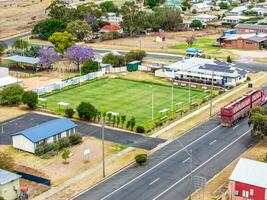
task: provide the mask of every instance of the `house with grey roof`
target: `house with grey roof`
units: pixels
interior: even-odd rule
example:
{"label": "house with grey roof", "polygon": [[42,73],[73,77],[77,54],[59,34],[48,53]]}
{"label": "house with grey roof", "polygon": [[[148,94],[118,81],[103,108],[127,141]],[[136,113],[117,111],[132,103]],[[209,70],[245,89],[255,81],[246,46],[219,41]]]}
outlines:
{"label": "house with grey roof", "polygon": [[0,170],[0,197],[2,197],[7,200],[14,200],[19,198],[20,194],[20,184],[19,179],[20,181],[21,176],[11,172],[1,169]]}
{"label": "house with grey roof", "polygon": [[238,83],[243,82],[247,79],[247,71],[236,67],[234,64],[216,60],[193,57],[192,58],[184,59],[183,60],[166,66],[162,69],[162,73],[156,73],[156,75],[159,74],[167,78],[170,78],[178,80],[189,81],[207,84],[211,84],[212,82],[216,85],[225,87],[234,86]]}
{"label": "house with grey roof", "polygon": [[237,24],[234,28],[236,29],[238,34],[242,34],[255,33],[267,33],[267,25],[250,24],[249,24]]}

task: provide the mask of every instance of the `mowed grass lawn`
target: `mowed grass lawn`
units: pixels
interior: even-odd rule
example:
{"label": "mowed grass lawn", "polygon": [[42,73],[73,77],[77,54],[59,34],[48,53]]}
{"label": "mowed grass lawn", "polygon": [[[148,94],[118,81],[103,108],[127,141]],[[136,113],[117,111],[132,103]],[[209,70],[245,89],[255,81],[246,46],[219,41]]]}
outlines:
{"label": "mowed grass lawn", "polygon": [[[64,109],[59,109],[57,103],[61,101],[69,103],[69,107],[76,108],[81,101],[89,102],[95,106],[100,112],[108,112],[110,111],[119,113],[121,115],[126,115],[128,120],[132,117],[136,117],[136,125],[141,125],[146,128],[150,128],[152,124],[151,118],[152,108],[152,90],[154,95],[154,118],[161,118],[162,114],[158,111],[171,108],[171,100],[172,88],[169,86],[160,85],[151,83],[147,83],[116,78],[107,78],[98,80],[79,87],[64,91],[47,97],[47,107],[51,110],[63,113]],[[188,89],[186,88],[174,87],[174,104],[180,102],[184,102],[185,105],[188,105]],[[192,102],[202,98],[207,95],[203,91],[191,90]]]}

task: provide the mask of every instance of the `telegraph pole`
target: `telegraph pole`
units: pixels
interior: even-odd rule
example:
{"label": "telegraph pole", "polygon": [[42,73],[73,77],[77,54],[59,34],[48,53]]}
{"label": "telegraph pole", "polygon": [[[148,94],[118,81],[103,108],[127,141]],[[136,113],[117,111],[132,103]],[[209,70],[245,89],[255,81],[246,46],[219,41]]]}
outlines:
{"label": "telegraph pole", "polygon": [[211,89],[210,102],[210,117],[212,117],[212,106],[213,102],[212,101],[213,97],[213,93],[214,81],[213,82],[214,76],[214,71],[212,71],[212,84]]}
{"label": "telegraph pole", "polygon": [[172,83],[172,89],[171,102],[171,111],[172,113],[174,109],[172,108],[175,106],[173,106],[174,92],[174,80]]}
{"label": "telegraph pole", "polygon": [[191,77],[189,77],[189,109],[191,109]]}
{"label": "telegraph pole", "polygon": [[104,141],[105,139],[104,133],[105,125],[105,120],[103,116],[102,118],[102,161],[103,175],[103,179],[105,176],[105,151],[104,153],[105,147],[104,148],[105,143]]}

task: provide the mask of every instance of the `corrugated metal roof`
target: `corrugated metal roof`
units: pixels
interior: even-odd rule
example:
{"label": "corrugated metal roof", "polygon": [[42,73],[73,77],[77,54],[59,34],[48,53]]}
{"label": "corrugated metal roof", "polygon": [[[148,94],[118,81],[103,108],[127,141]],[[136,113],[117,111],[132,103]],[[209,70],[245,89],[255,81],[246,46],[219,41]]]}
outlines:
{"label": "corrugated metal roof", "polygon": [[14,56],[5,57],[2,59],[10,60],[16,62],[26,63],[31,64],[35,64],[39,63],[40,59],[38,58],[29,57],[16,55],[12,55]]}
{"label": "corrugated metal roof", "polygon": [[21,176],[11,172],[1,169],[0,170],[0,185],[3,185],[10,182],[20,178]]}
{"label": "corrugated metal roof", "polygon": [[62,118],[53,120],[47,122],[33,127],[17,133],[12,136],[18,135],[22,135],[29,139],[31,141],[35,143],[53,136],[65,131],[73,128],[77,126],[75,123],[70,120],[66,118]]}
{"label": "corrugated metal roof", "polygon": [[258,42],[261,42],[267,40],[267,37],[260,37],[256,35],[257,36],[253,36],[246,39],[250,40]]}
{"label": "corrugated metal roof", "polygon": [[266,29],[267,31],[267,25],[263,25],[251,24],[240,24],[242,23],[238,24],[234,27],[237,28],[241,28],[256,29]]}
{"label": "corrugated metal roof", "polygon": [[264,188],[267,188],[267,164],[262,162],[252,160],[243,158],[241,158],[237,164],[229,179],[233,181],[237,181],[239,182],[248,184]]}

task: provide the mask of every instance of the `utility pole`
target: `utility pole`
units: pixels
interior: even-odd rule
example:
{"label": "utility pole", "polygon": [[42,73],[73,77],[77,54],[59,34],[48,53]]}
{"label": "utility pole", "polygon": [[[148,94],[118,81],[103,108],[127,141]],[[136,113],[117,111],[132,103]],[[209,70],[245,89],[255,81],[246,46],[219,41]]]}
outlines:
{"label": "utility pole", "polygon": [[152,85],[148,86],[151,88],[151,118],[153,122],[154,119],[154,99],[153,86]]}
{"label": "utility pole", "polygon": [[212,105],[213,101],[212,103],[213,93],[214,80],[213,82],[214,76],[214,71],[212,71],[212,84],[211,89],[210,102],[210,117],[212,117]]}
{"label": "utility pole", "polygon": [[104,148],[105,143],[104,141],[105,139],[104,133],[105,125],[105,120],[103,116],[102,118],[102,161],[103,175],[103,179],[105,176],[105,151],[104,153],[105,147]]}
{"label": "utility pole", "polygon": [[189,109],[191,109],[191,77],[189,77]]}
{"label": "utility pole", "polygon": [[172,89],[171,102],[171,111],[172,113],[174,109],[172,108],[175,106],[173,106],[174,92],[174,80],[172,83]]}

